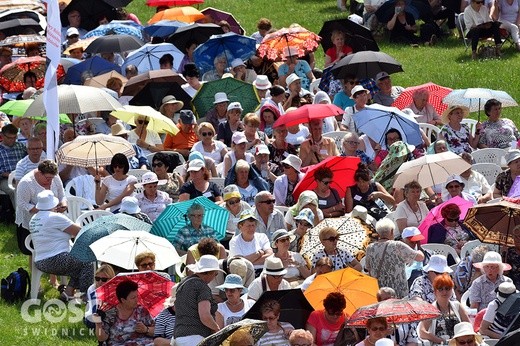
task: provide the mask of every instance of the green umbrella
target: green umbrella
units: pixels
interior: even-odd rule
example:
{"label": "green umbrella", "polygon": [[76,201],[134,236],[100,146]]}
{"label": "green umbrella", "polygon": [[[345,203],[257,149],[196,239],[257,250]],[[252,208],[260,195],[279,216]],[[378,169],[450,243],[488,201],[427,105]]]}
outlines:
{"label": "green umbrella", "polygon": [[[20,117],[24,115],[27,109],[34,100],[30,99],[26,100],[12,100],[7,102],[0,107],[0,111],[12,116]],[[72,124],[70,118],[65,114],[59,114],[60,124]],[[42,120],[46,121],[46,117],[40,116],[30,117],[37,120]]]}
{"label": "green umbrella", "polygon": [[192,100],[193,109],[199,118],[204,117],[209,110],[214,107],[215,95],[218,92],[225,92],[230,102],[240,102],[243,109],[243,114],[254,112],[260,103],[258,96],[252,84],[247,83],[233,78],[223,78],[219,80],[203,83],[202,86]]}

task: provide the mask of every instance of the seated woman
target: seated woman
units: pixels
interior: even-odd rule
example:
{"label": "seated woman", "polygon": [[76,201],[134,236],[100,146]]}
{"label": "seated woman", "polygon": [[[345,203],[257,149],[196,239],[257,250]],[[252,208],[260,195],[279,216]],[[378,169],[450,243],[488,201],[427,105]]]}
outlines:
{"label": "seated woman", "polygon": [[283,174],[278,176],[275,181],[273,192],[276,205],[286,206],[290,206],[294,205],[294,199],[293,192],[298,182],[302,180],[305,175],[300,171],[302,162],[300,158],[296,155],[288,154],[285,159],[280,162],[283,169]]}
{"label": "seated woman", "polygon": [[504,197],[508,195],[516,177],[520,175],[520,150],[515,149],[510,151],[506,154],[505,158],[508,168],[504,171],[498,174],[495,183],[495,188],[493,194],[494,198]]}
{"label": "seated woman", "polygon": [[279,176],[284,174],[284,169],[281,163],[286,157],[290,154],[297,156],[298,154],[296,147],[286,141],[286,138],[288,134],[288,129],[284,124],[273,129],[273,134],[274,140],[268,144],[268,148],[270,152],[269,161],[274,164],[278,165],[278,170],[272,173]]}
{"label": "seated woman", "polygon": [[238,188],[235,184],[229,184],[224,188],[223,193],[223,203],[218,204],[227,210],[228,210],[229,214],[228,223],[227,221],[226,231],[233,234],[238,233],[238,224],[239,216],[243,211],[250,210],[251,206],[246,202],[242,200],[242,197]]}
{"label": "seated woman", "polygon": [[472,236],[470,232],[460,219],[461,210],[460,210],[459,206],[453,203],[448,203],[441,210],[442,221],[441,221],[430,226],[428,230],[428,243],[437,243],[449,245],[455,249],[459,254],[462,247],[467,241],[472,239]]}
{"label": "seated woman", "polygon": [[472,59],[477,59],[477,47],[481,38],[493,37],[495,44],[495,52],[497,56],[501,56],[501,45],[500,22],[496,21],[493,21],[490,15],[488,7],[480,0],[471,0],[470,5],[464,9],[464,21],[466,29],[466,37],[471,38]]}
{"label": "seated woman", "polygon": [[333,171],[328,167],[319,167],[314,173],[314,178],[317,183],[317,187],[313,190],[318,197],[318,206],[325,217],[338,217],[345,214],[345,207],[336,189],[329,187],[333,179]]}
{"label": "seated woman", "polygon": [[[323,301],[323,309],[313,311],[309,316],[305,327],[313,336],[314,340],[317,345],[333,345],[338,335],[338,333],[348,316],[344,311],[346,307],[346,300],[344,296],[341,292],[332,292],[327,294]],[[352,341],[356,340],[355,336]]]}
{"label": "seated woman", "polygon": [[167,184],[165,180],[159,180],[156,174],[152,172],[148,172],[142,175],[142,182],[134,185],[138,188],[142,187],[143,191],[137,195],[138,202],[142,213],[146,214],[153,223],[161,213],[165,210],[168,205],[172,203],[172,200],[166,192],[158,191],[158,186]]}
{"label": "seated woman", "polygon": [[[402,135],[399,130],[392,128],[386,132],[385,137],[385,148],[380,150],[374,160],[376,166],[379,167],[382,163],[383,160],[387,157],[390,152],[390,149],[392,145],[398,142],[402,142],[404,143]],[[423,144],[416,147],[406,144],[408,149],[412,153],[408,157],[404,157],[403,159],[411,160],[410,159],[418,158],[424,155],[424,148],[430,144],[423,132],[421,130],[421,135],[423,138]]]}
{"label": "seated woman", "polygon": [[58,205],[59,201],[51,190],[42,190],[37,196],[38,201],[35,206],[37,211],[32,218],[29,225],[29,229],[31,233],[35,251],[34,261],[37,268],[43,272],[58,275],[65,275],[70,277],[69,283],[61,294],[60,299],[66,302],[74,298],[75,289],[79,289],[81,293],[86,293],[94,279],[92,263],[82,262],[69,254],[70,250],[70,242],[71,238],[75,238],[79,232],[81,227],[77,224],[73,223],[68,217],[60,213],[54,211]]}
{"label": "seated woman", "polygon": [[164,303],[165,309],[159,313],[155,319],[154,339],[153,346],[170,346],[175,326],[176,314],[174,305],[176,298],[176,294],[177,286],[173,286],[171,290],[171,294],[169,298],[168,297]]}
{"label": "seated woman", "polygon": [[268,190],[268,185],[266,181],[257,174],[256,174],[254,179],[250,179],[250,173],[254,173],[251,168],[250,164],[244,160],[239,159],[234,167],[235,175],[234,181],[230,179],[230,181],[236,185],[241,195],[241,199],[247,203],[251,206],[254,206],[254,200],[259,191]]}
{"label": "seated woman", "polygon": [[236,131],[232,136],[231,151],[225,154],[224,159],[223,176],[227,176],[231,168],[235,165],[237,161],[241,159],[245,161],[250,164],[254,161],[254,155],[246,151],[247,139],[243,132]]}
{"label": "seated woman", "polygon": [[247,299],[247,288],[243,285],[241,276],[234,274],[227,274],[224,284],[217,286],[218,289],[225,292],[227,300],[219,304],[215,316],[216,321],[220,328],[224,328],[224,327],[237,322],[241,320],[242,318],[252,306],[254,302]]}
{"label": "seated woman", "polygon": [[209,172],[206,168],[203,160],[195,159],[189,162],[188,170],[190,181],[183,184],[180,191],[179,201],[184,201],[201,196],[205,196],[214,202],[222,201],[221,191],[215,183],[209,181]]}
{"label": "seated woman", "polygon": [[515,43],[517,50],[520,50],[519,24],[518,20],[520,12],[519,11],[519,5],[517,0],[501,0],[499,1],[494,1],[491,3],[490,14],[492,20],[500,23],[500,28],[506,29],[509,33],[513,42]]}
{"label": "seated woman", "polygon": [[313,267],[312,270],[314,273],[305,279],[303,283],[301,284],[300,288],[301,288],[303,292],[307,289],[317,276],[323,274],[331,272],[334,268],[334,265],[332,261],[329,257],[321,257],[323,258],[319,259]]}
{"label": "seated woman", "polygon": [[345,44],[345,32],[338,30],[334,30],[331,34],[331,39],[333,46],[325,51],[325,62],[324,66],[325,68],[337,62],[343,58],[343,57],[353,53],[353,48]]}
{"label": "seated woman", "polygon": [[133,144],[135,144],[140,147],[146,157],[150,153],[165,150],[161,139],[157,132],[147,129],[150,119],[151,118],[140,115],[136,115],[134,119],[135,129],[134,129],[128,133],[128,141]]}
{"label": "seated woman", "polygon": [[313,255],[312,263],[314,267],[318,260],[323,257],[330,257],[334,265],[334,270],[345,269],[343,268],[351,267],[361,272],[362,268],[361,265],[349,251],[340,249],[337,246],[339,239],[338,231],[332,227],[324,227],[319,232],[320,241],[324,247]]}
{"label": "seated woman", "polygon": [[116,288],[116,294],[119,304],[105,312],[105,316],[96,320],[95,327],[96,335],[99,342],[105,342],[109,345],[114,346],[123,346],[130,342],[143,345],[154,342],[152,336],[154,335],[155,323],[149,312],[145,307],[138,305],[138,284],[133,281],[127,280],[119,283]]}
{"label": "seated woman", "polygon": [[129,163],[127,158],[124,154],[118,153],[113,156],[110,166],[113,172],[113,174],[102,179],[102,181],[98,174],[95,179],[96,187],[96,201],[99,206],[98,209],[103,210],[110,208],[111,212],[117,212],[120,208],[122,199],[133,194],[134,190],[134,186],[138,179],[134,176],[127,174],[129,170]]}
{"label": "seated woman", "polygon": [[115,273],[112,267],[108,264],[102,264],[95,272],[95,277],[94,275],[95,282],[88,288],[86,298],[87,300],[85,310],[85,316],[84,321],[88,328],[95,328],[95,325],[92,319],[92,315],[97,312],[98,304],[96,290],[98,288],[115,276]]}
{"label": "seated woman", "polygon": [[[378,317],[376,318],[369,318],[366,322],[367,335],[365,339],[355,345],[356,346],[369,346],[376,345],[377,341],[385,339],[389,335],[391,334],[391,330],[385,317]],[[393,343],[391,340],[390,342],[392,345]]]}
{"label": "seated woman", "polygon": [[418,227],[426,217],[429,212],[425,202],[421,201],[420,199],[422,188],[417,181],[413,181],[404,185],[404,196],[405,200],[397,204],[394,217],[400,233],[405,227]]}
{"label": "seated woman", "polygon": [[310,83],[314,81],[315,77],[309,64],[309,63],[304,60],[298,59],[298,52],[296,47],[284,47],[284,53],[285,61],[279,66],[278,70],[279,84],[284,87],[286,87],[288,83],[286,81],[287,77],[293,73],[295,73],[301,80],[301,85],[303,89],[309,90]]}
{"label": "seated woman", "polygon": [[256,344],[257,346],[278,345],[288,345],[288,342],[290,335],[294,328],[290,323],[284,322],[279,322],[281,307],[279,302],[275,300],[270,300],[263,303],[260,309],[262,317],[262,320],[267,321],[267,325],[268,331],[260,338]]}
{"label": "seated woman", "polygon": [[227,107],[227,111],[226,115],[227,121],[218,124],[218,130],[217,139],[223,142],[227,147],[231,147],[232,139],[233,134],[238,131],[243,131],[243,124],[241,120],[241,117],[243,109],[240,102],[231,102]]}
{"label": "seated woman", "polygon": [[179,198],[179,191],[180,187],[184,184],[184,181],[180,175],[176,172],[169,173],[170,168],[172,171],[175,167],[170,167],[171,160],[167,154],[160,152],[161,153],[156,153],[153,157],[151,166],[153,171],[157,176],[159,180],[163,180],[166,182],[163,185],[159,184],[157,188],[159,192],[160,191],[166,192],[171,199],[173,203],[177,202]]}
{"label": "seated woman", "polygon": [[260,125],[260,120],[258,116],[254,113],[247,113],[244,117],[242,121],[244,126],[244,134],[247,140],[246,147],[246,151],[247,151],[254,155],[255,153],[255,147],[260,144],[266,144],[266,134],[258,129]]}
{"label": "seated woman", "polygon": [[455,334],[451,340],[450,339],[449,345],[458,346],[470,345],[483,346],[488,345],[483,340],[482,336],[474,330],[472,323],[468,322],[461,322],[454,326],[454,332]]}
{"label": "seated woman", "polygon": [[[484,108],[485,113],[489,119],[482,123],[481,133],[478,145],[479,148],[496,148],[507,149],[510,147],[512,142],[516,142],[520,138],[520,134],[514,122],[509,119],[501,118],[502,103],[495,99],[490,99],[485,103]],[[505,3],[508,0],[504,0]]]}
{"label": "seated woman", "polygon": [[274,122],[280,117],[280,109],[271,102],[267,101],[263,105],[260,110],[260,121],[259,130],[264,132],[269,139],[272,139],[274,134],[273,127]]}
{"label": "seated woman", "polygon": [[440,135],[444,138],[449,145],[451,151],[457,154],[464,152],[471,153],[476,148],[480,138],[480,132],[478,128],[474,136],[472,135],[468,126],[461,123],[462,119],[467,117],[469,113],[469,109],[464,106],[459,106],[455,105],[447,108],[442,115],[442,121],[445,125],[441,129]]}
{"label": "seated woman", "polygon": [[436,345],[441,345],[455,336],[454,329],[455,325],[461,322],[469,322],[469,318],[463,305],[459,302],[455,300],[450,300],[453,290],[454,284],[449,274],[442,274],[436,276],[433,282],[435,300],[432,305],[439,309],[442,315],[436,319],[422,321],[419,325],[419,335],[422,340],[427,340]]}
{"label": "seated woman", "polygon": [[370,179],[370,172],[366,166],[360,163],[354,175],[355,185],[346,189],[345,200],[346,212],[350,213],[356,205],[364,206],[372,217],[379,219],[383,215],[379,212],[380,206],[375,202],[379,199],[385,203],[391,205],[395,205],[395,200],[382,185]]}
{"label": "seated woman", "polygon": [[216,140],[214,136],[216,133],[214,128],[212,124],[208,122],[203,122],[199,124],[197,132],[200,140],[199,142],[195,143],[191,150],[199,152],[206,157],[212,158],[215,162],[216,165],[223,161],[223,159],[228,150],[225,144],[221,141]]}
{"label": "seated woman", "polygon": [[307,265],[307,263],[300,253],[291,251],[289,249],[291,244],[294,240],[295,236],[284,229],[279,229],[273,233],[271,244],[271,246],[274,252],[273,256],[278,258],[282,261],[283,265],[287,272],[284,276],[285,280],[299,284],[311,274],[310,270]]}
{"label": "seated woman", "polygon": [[[186,259],[186,265],[194,264],[199,261],[201,256],[206,255],[212,255],[220,259],[226,259],[227,255],[225,247],[214,239],[208,237],[200,238],[200,240],[196,243],[192,244],[188,249]],[[192,274],[188,268],[186,268],[186,272],[190,275]]]}
{"label": "seated woman", "polygon": [[186,215],[189,221],[189,223],[178,231],[173,243],[176,249],[186,252],[190,246],[199,242],[203,238],[217,238],[216,231],[212,228],[203,224],[205,209],[201,204],[195,203],[188,208]]}
{"label": "seated woman", "polygon": [[120,206],[119,213],[133,217],[151,225],[152,223],[149,217],[145,214],[141,212],[137,198],[133,196],[127,196],[122,199],[121,208]]}
{"label": "seated woman", "polygon": [[228,62],[226,57],[224,53],[215,57],[213,62],[215,69],[207,72],[203,74],[202,79],[202,81],[206,82],[213,81],[221,79],[224,74],[225,73],[228,66]]}
{"label": "seated woman", "polygon": [[370,92],[361,85],[356,85],[351,89],[350,99],[353,100],[354,104],[345,108],[345,112],[341,120],[340,127],[341,131],[348,131],[352,132],[357,133],[358,131],[353,118],[354,114],[365,109],[370,98]]}
{"label": "seated woman", "polygon": [[375,170],[378,168],[373,164],[373,160],[368,157],[363,151],[359,149],[360,141],[358,135],[354,132],[347,132],[342,139],[342,143],[343,153],[341,156],[348,156],[359,157],[362,163],[368,166],[371,170]]}
{"label": "seated woman", "polygon": [[310,223],[312,228],[325,218],[322,211],[318,206],[319,204],[318,197],[314,191],[306,190],[299,195],[297,203],[290,207],[285,216],[286,227],[289,231],[297,226],[296,218],[302,210],[306,208],[311,210],[313,214],[313,222]]}
{"label": "seated woman", "polygon": [[[313,228],[315,217],[314,211],[308,208],[301,209],[297,216],[294,217],[295,227],[291,232],[296,238],[291,242],[290,247],[291,251],[300,252],[302,248],[304,240],[308,233],[309,229]],[[314,208],[317,209],[317,207]]]}
{"label": "seated woman", "polygon": [[390,41],[396,43],[413,44],[417,44],[420,42],[419,38],[415,34],[418,30],[415,20],[413,16],[410,12],[406,11],[406,2],[403,0],[399,0],[395,2],[395,7],[394,14],[390,20],[386,25],[386,27],[390,32]]}

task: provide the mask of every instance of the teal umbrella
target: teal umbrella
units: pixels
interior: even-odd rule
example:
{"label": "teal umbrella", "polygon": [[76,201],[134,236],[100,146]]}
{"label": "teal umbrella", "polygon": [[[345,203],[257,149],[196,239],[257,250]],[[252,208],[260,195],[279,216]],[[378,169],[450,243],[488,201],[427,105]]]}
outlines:
{"label": "teal umbrella", "polygon": [[89,246],[97,240],[111,234],[117,230],[143,231],[150,232],[151,225],[136,218],[130,215],[119,213],[120,214],[109,215],[100,217],[82,228],[75,240],[72,248],[70,252],[71,255],[84,262],[92,262],[96,261],[96,257]]}
{"label": "teal umbrella", "polygon": [[229,212],[225,209],[217,205],[206,197],[202,196],[191,200],[175,203],[168,206],[159,216],[154,223],[150,232],[152,234],[167,238],[172,244],[179,230],[188,224],[187,212],[190,206],[197,203],[203,206],[205,210],[202,224],[211,227],[216,231],[218,240],[224,239],[226,232],[226,227],[229,215]]}
{"label": "teal umbrella", "polygon": [[[24,115],[27,109],[31,104],[35,100],[31,99],[26,100],[12,100],[5,103],[0,107],[0,111],[12,116],[20,117]],[[59,120],[61,124],[72,124],[70,118],[65,114],[59,114]],[[46,121],[46,116],[36,116],[31,118],[38,120],[42,120]]]}
{"label": "teal umbrella", "polygon": [[260,101],[253,85],[233,78],[224,78],[219,80],[203,83],[202,86],[192,100],[193,109],[199,118],[204,117],[209,110],[214,107],[215,95],[218,92],[225,92],[230,102],[240,102],[243,109],[242,115],[253,111],[259,106]]}

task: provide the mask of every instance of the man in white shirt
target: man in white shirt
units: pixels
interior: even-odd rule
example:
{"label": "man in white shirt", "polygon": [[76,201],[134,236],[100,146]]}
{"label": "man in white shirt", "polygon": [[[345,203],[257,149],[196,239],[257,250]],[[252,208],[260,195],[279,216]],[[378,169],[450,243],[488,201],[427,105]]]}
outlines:
{"label": "man in white shirt", "polygon": [[30,137],[27,142],[27,149],[28,155],[26,156],[16,164],[14,181],[13,183],[16,187],[16,183],[22,179],[24,175],[33,170],[37,168],[40,162],[46,159],[46,155],[43,151],[43,144],[41,140],[35,137]]}
{"label": "man in white shirt", "polygon": [[291,289],[291,285],[283,277],[287,272],[280,258],[272,256],[266,259],[264,269],[261,275],[252,282],[248,289],[248,298],[254,300],[258,300],[262,293],[266,291],[286,290]]}

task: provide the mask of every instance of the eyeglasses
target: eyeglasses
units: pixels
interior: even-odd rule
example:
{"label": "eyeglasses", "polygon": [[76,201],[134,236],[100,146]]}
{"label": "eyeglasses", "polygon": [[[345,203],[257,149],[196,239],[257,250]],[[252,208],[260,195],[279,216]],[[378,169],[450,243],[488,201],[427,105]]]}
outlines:
{"label": "eyeglasses", "polygon": [[201,132],[201,134],[203,137],[212,136],[213,136],[213,132]]}
{"label": "eyeglasses", "polygon": [[269,200],[260,201],[259,203],[268,204],[274,204],[275,202],[275,200],[273,199]]}
{"label": "eyeglasses", "polygon": [[331,236],[331,237],[323,239],[323,241],[327,241],[334,242],[339,240],[339,236]]}
{"label": "eyeglasses", "polygon": [[369,329],[374,332],[379,331],[383,332],[384,331],[388,330],[386,329],[388,328],[382,326],[380,327],[373,327]]}
{"label": "eyeglasses", "polygon": [[459,188],[462,186],[458,184],[454,185],[449,185],[448,184],[447,189]]}
{"label": "eyeglasses", "polygon": [[460,220],[458,216],[457,218],[446,218],[447,221],[452,222],[458,221]]}
{"label": "eyeglasses", "polygon": [[149,267],[153,267],[155,266],[155,262],[149,262],[145,263],[142,263],[138,266],[140,267],[144,267],[142,268]]}
{"label": "eyeglasses", "polygon": [[345,143],[347,143],[351,145],[357,145],[360,143],[357,141],[345,141]]}
{"label": "eyeglasses", "polygon": [[189,217],[193,217],[202,218],[203,216],[203,214],[190,214]]}
{"label": "eyeglasses", "polygon": [[227,204],[231,206],[236,204],[239,203],[240,203],[240,199],[235,199],[237,200],[229,200],[228,199]]}
{"label": "eyeglasses", "polygon": [[343,313],[343,311],[328,311],[327,309],[327,314],[331,316],[341,316]]}
{"label": "eyeglasses", "polygon": [[472,339],[464,340],[460,340],[456,339],[457,344],[461,345],[465,345],[467,344],[469,345],[475,342],[475,338],[473,337]]}
{"label": "eyeglasses", "polygon": [[281,238],[277,239],[277,242],[289,242],[290,240],[290,238],[288,237],[284,237],[286,238]]}
{"label": "eyeglasses", "polygon": [[440,287],[436,289],[441,292],[443,291],[446,291],[447,292],[452,290],[452,288],[448,287]]}
{"label": "eyeglasses", "polygon": [[142,125],[143,124],[148,125],[149,123],[149,121],[145,120],[138,120],[137,123]]}
{"label": "eyeglasses", "polygon": [[327,180],[329,181],[321,180],[321,184],[322,182],[324,185],[328,185],[333,181]]}
{"label": "eyeglasses", "polygon": [[164,166],[164,163],[160,162],[156,162],[158,163],[153,163],[152,166],[153,168],[158,167],[159,167],[159,168]]}
{"label": "eyeglasses", "polygon": [[95,281],[107,282],[109,279],[109,278],[95,276]]}

